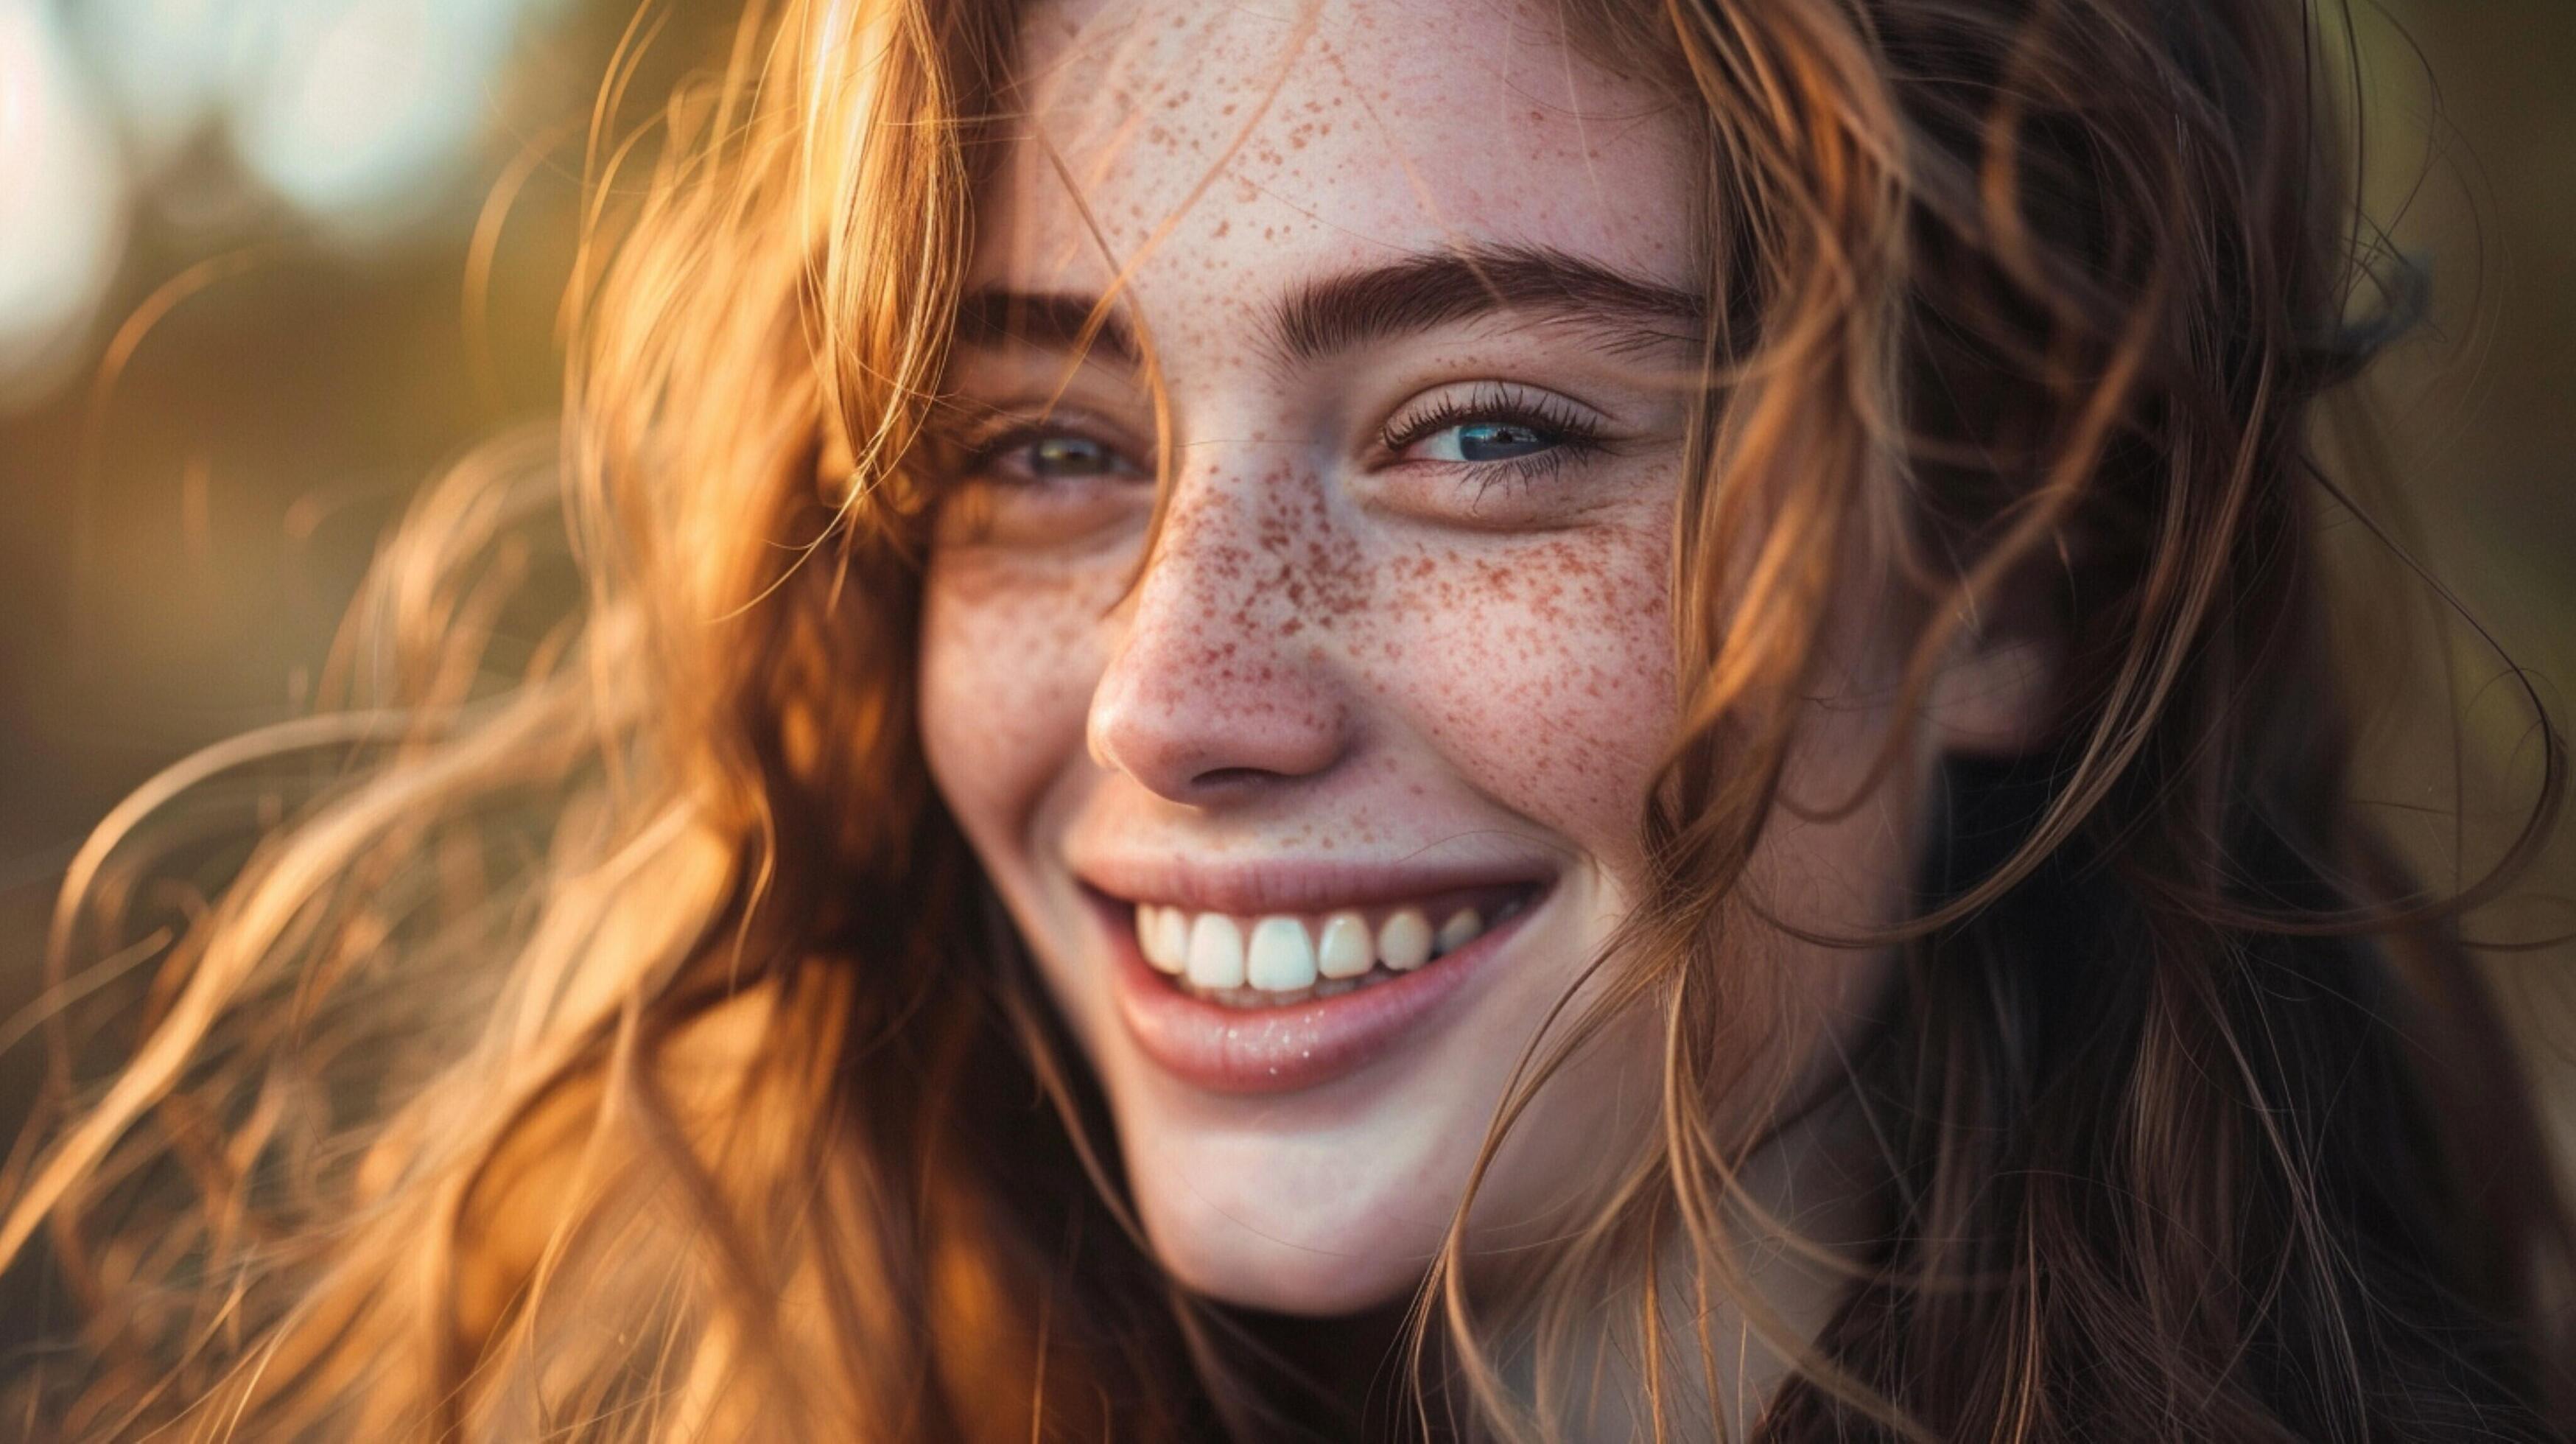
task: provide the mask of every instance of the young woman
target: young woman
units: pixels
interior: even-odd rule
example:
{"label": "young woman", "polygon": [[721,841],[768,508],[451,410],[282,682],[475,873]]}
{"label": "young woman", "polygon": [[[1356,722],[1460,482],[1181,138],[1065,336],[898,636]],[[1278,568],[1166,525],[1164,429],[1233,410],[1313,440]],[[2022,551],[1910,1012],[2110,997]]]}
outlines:
{"label": "young woman", "polygon": [[[72,869],[56,963],[165,957],[120,1061],[11,1166],[0,1253],[50,1258],[88,1318],[77,1349],[29,1367],[25,1417],[49,1437],[616,1439],[1637,1438],[2127,1440],[2542,1440],[2567,1428],[2566,1230],[2528,1088],[2451,918],[2491,889],[2424,891],[2352,799],[2350,675],[2317,534],[2351,505],[2311,447],[2311,413],[2370,349],[2325,20],[2289,0],[1333,0],[1265,8],[1147,0],[752,5],[718,71],[681,89],[653,132],[597,146],[559,488],[506,455],[434,489],[385,556],[350,656],[363,704],[190,762],[115,818]],[[362,760],[266,837],[220,896],[159,934],[132,823],[253,761],[326,744]],[[537,515],[561,492],[583,603],[548,631]],[[2560,754],[2545,726],[2547,771],[2520,853],[2550,820]]]}

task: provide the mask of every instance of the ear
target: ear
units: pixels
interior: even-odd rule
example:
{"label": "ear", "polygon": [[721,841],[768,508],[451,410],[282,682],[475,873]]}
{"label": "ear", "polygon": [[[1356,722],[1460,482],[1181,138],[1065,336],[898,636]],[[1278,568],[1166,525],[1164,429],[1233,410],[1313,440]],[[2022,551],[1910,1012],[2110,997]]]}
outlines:
{"label": "ear", "polygon": [[1961,620],[1946,658],[1927,691],[1923,719],[1927,747],[1937,755],[2003,759],[2030,754],[2046,743],[2057,719],[2059,689],[2064,672],[2065,628],[2037,587],[2016,581],[1971,608]]}

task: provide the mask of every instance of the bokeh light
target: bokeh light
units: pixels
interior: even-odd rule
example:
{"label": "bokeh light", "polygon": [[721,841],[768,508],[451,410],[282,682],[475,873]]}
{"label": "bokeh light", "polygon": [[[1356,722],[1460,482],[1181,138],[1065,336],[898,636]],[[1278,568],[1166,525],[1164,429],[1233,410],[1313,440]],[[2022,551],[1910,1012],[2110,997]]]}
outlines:
{"label": "bokeh light", "polygon": [[0,232],[0,406],[44,394],[80,356],[126,249],[127,218],[146,208],[181,229],[213,232],[273,224],[281,209],[329,243],[359,248],[400,240],[425,214],[465,193],[477,176],[477,147],[500,109],[494,101],[525,30],[549,0],[88,0],[74,8],[45,0],[0,0]]}
{"label": "bokeh light", "polygon": [[107,289],[125,240],[122,171],[113,135],[50,7],[33,0],[0,0],[0,218],[0,402],[39,393],[79,359],[79,339]]}
{"label": "bokeh light", "polygon": [[226,96],[232,140],[245,168],[300,210],[345,232],[376,236],[401,224],[418,206],[461,180],[487,110],[486,97],[506,61],[527,0],[269,0],[255,22],[273,33],[235,48]]}

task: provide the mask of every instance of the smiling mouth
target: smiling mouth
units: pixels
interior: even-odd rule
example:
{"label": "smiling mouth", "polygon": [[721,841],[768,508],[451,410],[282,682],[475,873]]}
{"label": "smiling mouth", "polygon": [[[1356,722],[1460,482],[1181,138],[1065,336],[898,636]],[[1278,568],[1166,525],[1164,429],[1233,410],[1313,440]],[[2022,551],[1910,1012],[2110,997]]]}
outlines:
{"label": "smiling mouth", "polygon": [[1534,883],[1455,890],[1391,905],[1307,914],[1272,914],[1253,917],[1140,902],[1133,904],[1133,922],[1142,958],[1177,991],[1220,1006],[1242,1009],[1277,1008],[1340,995],[1394,981],[1428,967],[1525,911],[1543,889]]}

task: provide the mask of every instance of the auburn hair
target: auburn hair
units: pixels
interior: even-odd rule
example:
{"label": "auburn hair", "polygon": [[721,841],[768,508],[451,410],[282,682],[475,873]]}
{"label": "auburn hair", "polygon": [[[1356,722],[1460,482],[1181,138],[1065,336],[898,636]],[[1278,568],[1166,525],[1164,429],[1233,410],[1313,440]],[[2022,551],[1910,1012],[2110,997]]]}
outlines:
{"label": "auburn hair", "polygon": [[1584,1415],[1605,1328],[1647,1396],[1612,1403],[1657,1438],[1729,1432],[1711,1385],[1721,1341],[1672,1322],[1671,1259],[1709,1291],[1741,1291],[1739,1169],[1765,1139],[1727,1134],[1719,1103],[1780,1086],[1726,1041],[1766,1007],[1728,942],[1764,918],[1742,875],[1778,817],[1844,805],[1781,791],[1838,578],[1865,556],[1914,600],[1907,705],[1980,607],[2043,617],[2062,659],[2048,742],[2021,760],[1945,767],[1914,918],[1847,944],[1894,950],[1894,984],[1832,1092],[1871,1123],[1881,1228],[1820,1337],[1765,1339],[1791,1369],[1745,1430],[1760,1440],[2555,1439],[2570,1429],[2569,1232],[2534,1095],[2457,919],[2504,887],[2550,834],[2565,771],[2561,739],[2535,700],[2541,776],[2518,836],[2473,886],[2428,889],[2356,798],[2350,579],[2319,548],[2326,520],[2375,515],[2321,446],[2318,411],[2354,379],[2409,295],[2356,216],[2342,20],[2307,0],[1554,0],[1580,45],[1667,88],[1700,141],[1710,323],[1671,556],[1681,717],[1640,816],[1654,889],[1601,965],[1612,986],[1532,1053],[1485,1147],[1613,1011],[1649,1009],[1666,1041],[1657,1136],[1592,1221],[1500,1289],[1477,1289],[1462,1222],[1417,1298],[1403,1407],[1365,1421],[1295,1378],[1250,1319],[1179,1289],[1141,1242],[1094,1089],[927,777],[913,718],[915,597],[940,479],[923,461],[983,181],[1012,108],[1017,6],[994,0],[747,0],[727,50],[630,125],[638,40],[609,76],[589,150],[561,429],[502,441],[427,489],[386,545],[336,652],[333,706],[184,761],[115,811],[73,862],[53,927],[55,1086],[0,1183],[0,1259],[41,1271],[78,1308],[76,1336],[19,1371],[17,1415],[57,1437],[822,1439],[1560,1436]]}

